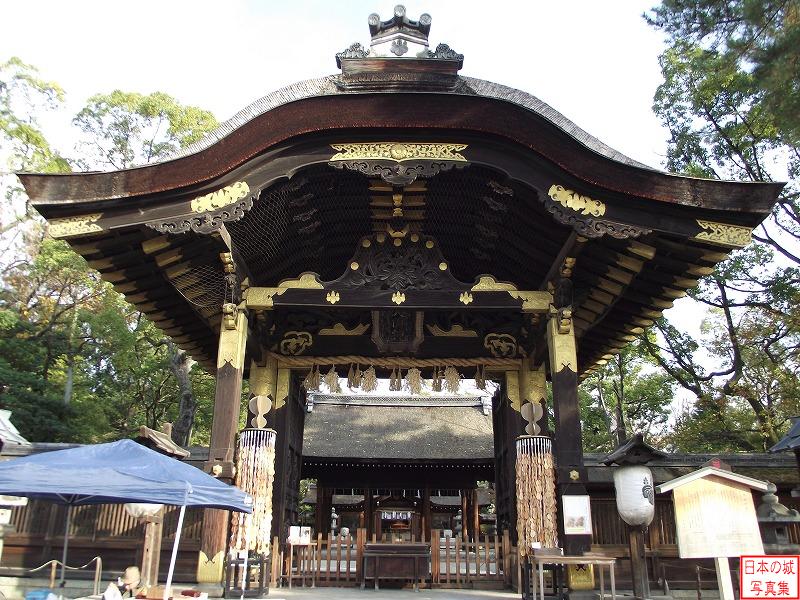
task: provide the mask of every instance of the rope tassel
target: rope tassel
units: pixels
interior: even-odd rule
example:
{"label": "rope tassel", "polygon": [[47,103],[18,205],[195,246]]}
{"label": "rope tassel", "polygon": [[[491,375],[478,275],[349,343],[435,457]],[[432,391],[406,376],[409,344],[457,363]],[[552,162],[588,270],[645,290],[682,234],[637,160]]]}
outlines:
{"label": "rope tassel", "polygon": [[456,367],[449,366],[444,369],[444,385],[446,390],[451,393],[457,393],[459,389],[461,376],[455,368]]}
{"label": "rope tassel", "polygon": [[377,377],[375,369],[373,366],[369,366],[366,371],[364,371],[363,377],[361,385],[361,389],[366,392],[370,392],[374,391],[377,387]]}
{"label": "rope tassel", "polygon": [[410,392],[415,395],[421,394],[422,389],[422,382],[421,371],[416,368],[411,368],[407,371],[405,380]]}
{"label": "rope tassel", "polygon": [[432,383],[432,387],[433,391],[438,392],[442,391],[442,374],[438,366],[434,368]]}
{"label": "rope tassel", "polygon": [[324,377],[324,381],[330,393],[339,393],[341,390],[339,383],[339,377],[334,365],[331,365],[330,370],[326,373]]}
{"label": "rope tassel", "polygon": [[321,378],[318,366],[312,365],[311,369],[304,379],[302,386],[305,390],[310,391],[319,391],[321,380]]}

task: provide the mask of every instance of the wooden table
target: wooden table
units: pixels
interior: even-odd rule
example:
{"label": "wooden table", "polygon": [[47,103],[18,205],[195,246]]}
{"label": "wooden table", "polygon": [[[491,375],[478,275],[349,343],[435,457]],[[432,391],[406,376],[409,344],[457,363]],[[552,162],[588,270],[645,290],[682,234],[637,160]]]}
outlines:
{"label": "wooden table", "polygon": [[369,543],[365,545],[363,555],[361,589],[365,587],[366,579],[373,578],[375,591],[379,589],[379,579],[412,579],[414,590],[418,591],[418,585],[421,577],[427,577],[430,567],[430,545],[423,543],[393,544],[376,543]]}
{"label": "wooden table", "polygon": [[[535,565],[538,573],[538,583],[540,596],[541,600],[545,599],[544,590],[544,564],[560,565],[579,564],[586,564],[597,565],[600,577],[600,599],[604,600],[605,588],[603,568],[608,566],[609,570],[611,586],[611,600],[616,600],[615,577],[615,558],[594,556],[573,556],[543,555],[537,556],[535,555],[530,557],[531,562]],[[536,587],[536,578],[534,578],[534,588]],[[536,590],[534,589],[534,598],[536,595]]]}

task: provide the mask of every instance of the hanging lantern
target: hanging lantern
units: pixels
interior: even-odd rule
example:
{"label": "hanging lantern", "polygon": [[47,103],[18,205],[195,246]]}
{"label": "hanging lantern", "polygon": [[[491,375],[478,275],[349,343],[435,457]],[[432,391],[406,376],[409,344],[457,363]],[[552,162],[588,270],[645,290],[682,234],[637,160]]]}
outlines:
{"label": "hanging lantern", "polygon": [[614,469],[614,482],[616,494],[616,503],[618,511],[623,521],[632,526],[647,526],[652,522],[654,515],[654,492],[652,474],[650,469],[643,465],[625,465]]}

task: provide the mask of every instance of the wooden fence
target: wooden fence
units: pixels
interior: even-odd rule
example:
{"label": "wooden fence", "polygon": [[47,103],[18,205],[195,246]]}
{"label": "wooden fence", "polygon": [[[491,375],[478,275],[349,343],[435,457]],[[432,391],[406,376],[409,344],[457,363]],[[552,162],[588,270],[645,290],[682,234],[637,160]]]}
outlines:
{"label": "wooden fence", "polygon": [[[144,535],[144,525],[126,512],[122,504],[75,506],[71,523],[68,561],[70,565],[83,564],[98,554],[102,555],[106,578],[117,575],[128,566],[141,564]],[[51,559],[60,559],[64,535],[65,507],[48,502],[32,500],[26,506],[13,508],[10,523],[15,530],[5,534],[1,565],[3,575],[19,575]],[[177,580],[190,581],[196,576],[197,560],[202,522],[202,509],[188,509],[185,516],[176,571]],[[165,508],[162,545],[161,578],[165,577],[177,525],[178,509],[169,506]]]}
{"label": "wooden fence", "polygon": [[[357,529],[355,535],[323,537],[320,533],[309,545],[287,546],[282,550],[278,538],[273,539],[271,586],[347,586],[360,584],[364,545],[368,542],[401,543],[386,535],[378,539],[374,534],[369,541],[365,529]],[[478,540],[467,542],[457,538],[442,538],[440,530],[432,530],[431,571],[423,576],[421,583],[434,587],[509,587],[517,581],[518,558],[516,548],[512,547],[508,531],[501,535],[482,535]]]}
{"label": "wooden fence", "polygon": [[[117,574],[129,565],[140,564],[143,539],[143,526],[127,514],[121,504],[76,507],[70,532],[69,564],[82,564],[98,554],[102,555],[107,575]],[[428,583],[433,586],[510,585],[518,579],[517,553],[505,534],[482,536],[478,541],[467,544],[461,540],[440,538],[439,552],[432,552]],[[272,582],[288,585],[354,585],[360,581],[361,556],[366,539],[362,529],[349,537],[317,536],[309,547],[292,547],[291,555],[276,544],[272,564]],[[18,575],[51,559],[60,558],[65,518],[64,508],[50,503],[33,500],[26,506],[13,509],[11,523],[17,531],[5,535],[0,574]],[[655,517],[648,530],[647,549],[651,577],[667,579],[674,587],[694,588],[698,565],[704,582],[714,586],[713,574],[706,573],[703,561],[683,561],[678,558],[673,507],[669,498],[656,498]],[[619,517],[613,497],[592,497],[593,551],[621,559],[629,556],[627,529]],[[202,520],[202,509],[189,509],[186,514],[175,577],[182,581],[191,581],[195,578]],[[161,563],[163,580],[176,526],[177,511],[169,506],[166,511]],[[788,529],[792,543],[800,543],[800,526],[792,525]],[[628,560],[618,562],[620,580],[627,578]],[[795,499],[780,498],[788,507],[798,507]],[[380,541],[391,542],[391,536],[384,535]],[[435,531],[433,540],[441,534]]]}

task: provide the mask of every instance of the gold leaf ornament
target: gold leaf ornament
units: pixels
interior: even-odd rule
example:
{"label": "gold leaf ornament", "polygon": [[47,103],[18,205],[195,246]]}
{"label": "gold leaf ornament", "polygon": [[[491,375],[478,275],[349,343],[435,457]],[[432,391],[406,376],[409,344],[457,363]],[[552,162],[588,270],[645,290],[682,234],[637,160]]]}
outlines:
{"label": "gold leaf ornament", "polygon": [[600,217],[604,215],[606,211],[606,205],[602,202],[582,195],[572,190],[566,189],[560,185],[552,185],[547,192],[550,198],[564,207],[570,209],[583,215],[589,216]]}

